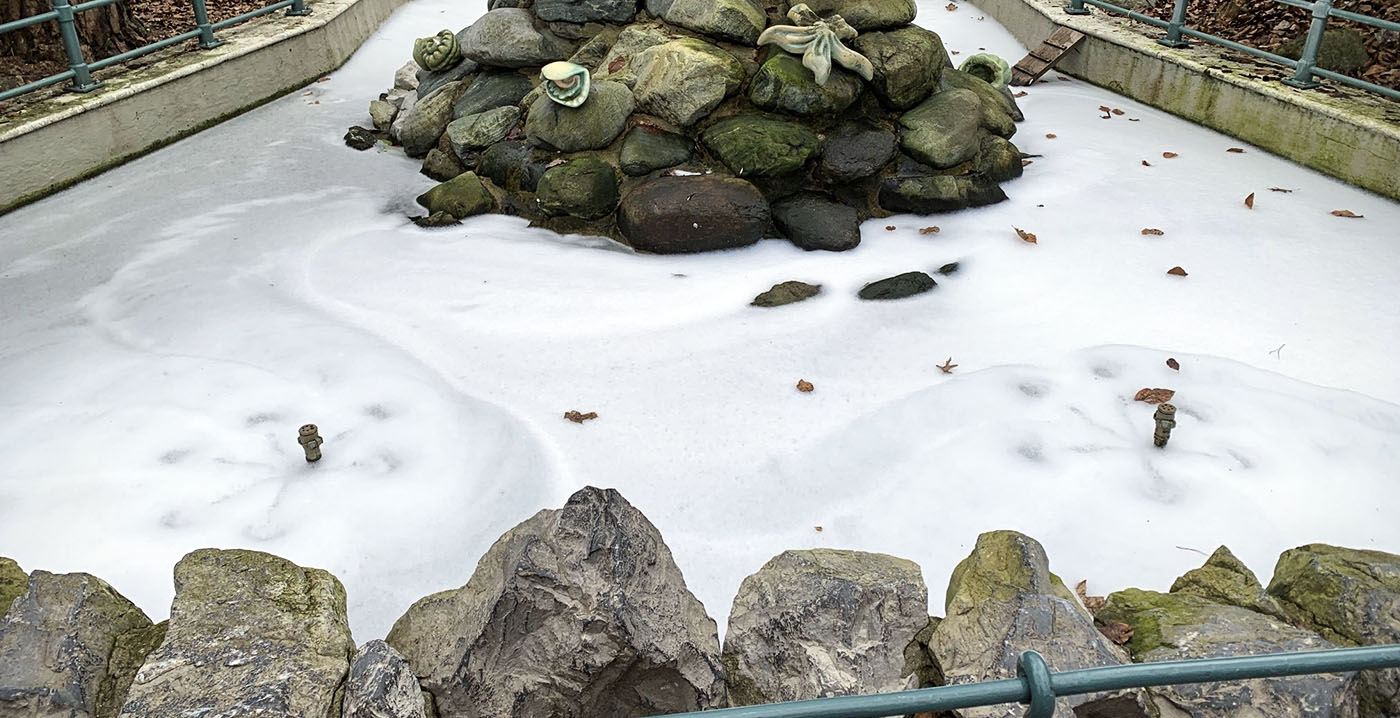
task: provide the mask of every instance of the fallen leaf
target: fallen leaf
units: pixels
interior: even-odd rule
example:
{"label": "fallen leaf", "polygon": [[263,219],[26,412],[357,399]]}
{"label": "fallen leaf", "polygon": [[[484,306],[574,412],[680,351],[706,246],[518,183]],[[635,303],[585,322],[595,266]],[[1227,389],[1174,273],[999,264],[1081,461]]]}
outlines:
{"label": "fallen leaf", "polygon": [[1295,190],[1276,187],[1269,187],[1270,191],[1282,193],[1291,193]]}
{"label": "fallen leaf", "polygon": [[326,77],[322,77],[317,80],[318,83],[323,83],[331,80],[332,79],[328,76]]}
{"label": "fallen leaf", "polygon": [[1099,596],[1089,596],[1087,593],[1087,580],[1082,580],[1075,586],[1075,592],[1083,605],[1092,614],[1097,614],[1099,610],[1103,608],[1106,603],[1105,597]]}
{"label": "fallen leaf", "polygon": [[1052,133],[1048,133],[1044,136],[1048,139],[1054,139],[1058,136]]}
{"label": "fallen leaf", "polygon": [[1169,401],[1174,397],[1174,390],[1162,388],[1143,388],[1135,394],[1134,400],[1141,401],[1151,404],[1157,404]]}
{"label": "fallen leaf", "polygon": [[1072,79],[1066,76],[1058,76],[1056,81],[1068,82]]}
{"label": "fallen leaf", "polygon": [[596,419],[599,415],[595,412],[581,413],[575,410],[571,410],[564,413],[564,417],[572,422],[581,424],[587,420]]}
{"label": "fallen leaf", "polygon": [[1121,645],[1128,643],[1131,639],[1134,631],[1132,627],[1125,623],[1117,621],[1100,622],[1096,621],[1095,626],[1099,631],[1103,635],[1116,644]]}
{"label": "fallen leaf", "polygon": [[1141,235],[1151,235],[1160,236],[1165,234],[1163,230],[1158,229],[1154,228],[1145,228],[1141,230]]}
{"label": "fallen leaf", "polygon": [[920,234],[935,234],[940,232],[940,227],[936,226],[930,226],[918,229]]}
{"label": "fallen leaf", "polygon": [[1146,160],[1142,160],[1141,162],[1142,166],[1146,166],[1148,167],[1153,166]]}
{"label": "fallen leaf", "polygon": [[1125,114],[1124,110],[1119,109],[1115,108],[1111,110],[1112,114],[1120,116]]}
{"label": "fallen leaf", "polygon": [[1022,167],[1024,167],[1028,166],[1033,163],[1033,161],[1029,159],[1021,159]]}
{"label": "fallen leaf", "polygon": [[552,160],[546,164],[546,168],[550,168],[565,164],[568,162],[568,159],[563,157],[559,157]]}
{"label": "fallen leaf", "polygon": [[1226,152],[1231,153],[1244,153],[1245,151],[1244,149],[1236,147],[1231,147],[1226,150]]}
{"label": "fallen leaf", "polygon": [[1037,241],[1036,235],[1013,226],[1013,228],[1019,237],[1026,242],[1035,244]]}
{"label": "fallen leaf", "polygon": [[1188,276],[1186,271],[1180,266],[1176,266],[1167,271],[1167,274],[1171,275],[1184,277]]}
{"label": "fallen leaf", "polygon": [[806,393],[814,391],[814,385],[808,381],[800,379],[796,385],[797,391]]}
{"label": "fallen leaf", "polygon": [[1099,111],[1107,113],[1110,112],[1110,108],[1107,106],[1100,106],[1098,107]]}
{"label": "fallen leaf", "polygon": [[1171,369],[1179,371],[1180,367],[1178,362],[1173,358],[1168,358],[1166,361],[1166,365]]}
{"label": "fallen leaf", "polygon": [[1247,208],[1252,210],[1254,207],[1254,203],[1255,193],[1251,193],[1245,198],[1244,203]]}
{"label": "fallen leaf", "polygon": [[961,51],[953,50],[949,52],[952,54],[950,55],[959,55]]}
{"label": "fallen leaf", "polygon": [[823,526],[819,525],[817,525],[813,527],[816,532],[822,532],[823,530]]}
{"label": "fallen leaf", "polygon": [[309,90],[302,93],[302,96],[313,96],[314,92]]}
{"label": "fallen leaf", "polygon": [[936,365],[943,373],[948,374],[952,374],[952,369],[960,365],[951,363],[951,357],[949,357],[943,365]]}
{"label": "fallen leaf", "polygon": [[1365,216],[1356,214],[1349,210],[1341,209],[1343,210],[1334,210],[1330,213],[1334,216],[1350,218],[1362,218]]}
{"label": "fallen leaf", "polygon": [[893,231],[897,229],[897,227],[892,225],[889,225],[884,228],[888,231]]}
{"label": "fallen leaf", "polygon": [[608,68],[608,73],[615,73],[625,65],[626,61],[624,57],[618,57],[609,63]]}
{"label": "fallen leaf", "polygon": [[1173,152],[1162,152],[1163,159],[1164,158],[1170,159],[1178,157],[1178,154]]}
{"label": "fallen leaf", "polygon": [[1020,91],[1013,94],[1013,97],[1018,99],[1027,96],[1028,93],[1025,91]]}
{"label": "fallen leaf", "polygon": [[949,3],[944,7],[948,11],[955,11],[959,9],[958,5],[953,3]]}

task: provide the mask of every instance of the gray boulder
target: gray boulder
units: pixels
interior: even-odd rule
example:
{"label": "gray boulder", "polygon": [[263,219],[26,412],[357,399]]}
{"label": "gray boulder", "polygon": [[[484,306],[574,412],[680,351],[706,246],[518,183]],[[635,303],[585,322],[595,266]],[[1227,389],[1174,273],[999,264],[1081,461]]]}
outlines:
{"label": "gray boulder", "polygon": [[398,139],[408,156],[418,158],[423,157],[436,146],[452,117],[452,108],[462,86],[460,82],[453,82],[440,87],[431,94],[420,98],[410,107],[403,111],[406,116],[399,130]]}
{"label": "gray boulder", "polygon": [[927,590],[917,564],[887,555],[832,549],[785,551],[744,580],[733,603],[723,653],[731,706],[894,691],[905,687],[903,649],[927,623]]}
{"label": "gray boulder", "polygon": [[911,26],[888,32],[867,32],[851,41],[851,48],[868,58],[874,70],[871,88],[882,102],[895,109],[907,109],[915,106],[938,87],[942,71],[951,64],[949,56],[937,34],[918,26]]}
{"label": "gray boulder", "polygon": [[912,157],[937,169],[947,169],[972,159],[979,149],[981,137],[981,106],[976,95],[969,90],[955,89],[937,93],[900,117],[899,122],[906,130],[901,137],[901,149]]}
{"label": "gray boulder", "polygon": [[[1400,556],[1378,551],[1345,548],[1321,544],[1311,544],[1286,551],[1279,558],[1267,592],[1278,601],[1292,624],[1319,632],[1325,638],[1342,646],[1400,644]],[[1400,668],[1364,672],[1359,673],[1358,698],[1360,715],[1364,718],[1400,716]]]}
{"label": "gray boulder", "polygon": [[620,32],[604,56],[597,64],[594,74],[594,81],[605,79],[621,82],[634,89],[636,83],[635,58],[642,52],[651,47],[665,43],[671,40],[664,26],[658,23],[629,25]]}
{"label": "gray boulder", "polygon": [[485,66],[511,68],[532,67],[567,58],[574,51],[572,45],[550,33],[536,29],[529,10],[518,8],[498,8],[485,13],[459,36],[463,54],[469,59]]}
{"label": "gray boulder", "polygon": [[446,127],[446,133],[454,153],[465,162],[467,156],[473,152],[487,147],[503,139],[518,124],[521,114],[520,109],[512,104],[466,116],[452,121]]}
{"label": "gray boulder", "polygon": [[417,74],[420,69],[416,62],[411,60],[395,71],[394,80],[394,88],[404,90],[416,90],[418,86]]}
{"label": "gray boulder", "polygon": [[398,112],[398,108],[390,101],[386,100],[374,100],[370,102],[369,110],[369,114],[375,129],[383,132],[387,132],[392,124]]}
{"label": "gray boulder", "polygon": [[[954,569],[946,596],[946,617],[934,631],[928,646],[949,684],[960,684],[1016,677],[1018,655],[1027,650],[1039,651],[1053,672],[1127,663],[1126,653],[1112,643],[1095,628],[1087,613],[1048,569],[1048,561],[1041,545],[1030,537],[1011,531],[995,531],[979,535],[974,551]],[[1146,695],[1138,690],[1064,697],[1056,700],[1055,718],[1073,718],[1078,715],[1150,716]],[[955,713],[964,718],[985,718],[1024,715],[1024,706],[961,709]],[[1092,713],[1111,710],[1115,713]]]}
{"label": "gray boulder", "polygon": [[[947,66],[940,75],[939,84],[940,89],[967,89],[977,93],[983,105],[998,110],[1015,122],[1024,121],[1024,116],[1010,91],[1006,89],[999,90],[982,78]],[[1002,121],[998,119],[993,121],[999,123]]]}
{"label": "gray boulder", "polygon": [[351,660],[345,687],[342,718],[426,718],[425,697],[406,659],[383,640],[373,640],[361,647]]}
{"label": "gray boulder", "polygon": [[386,641],[405,655],[444,716],[475,715],[504,718],[650,715],[718,707],[725,703],[716,626],[691,593],[655,527],[615,491],[588,487],[574,494],[562,509],[542,511],[497,539],[465,586],[421,599],[397,622]]}
{"label": "gray boulder", "polygon": [[855,29],[861,31],[896,28],[909,24],[915,18],[917,11],[915,0],[805,0],[809,8],[819,15],[838,14]]}
{"label": "gray boulder", "polygon": [[898,151],[898,138],[893,132],[857,122],[849,122],[841,125],[828,135],[824,149],[817,165],[817,175],[830,184],[843,185],[871,176],[877,173],[894,159]]}
{"label": "gray boulder", "polygon": [[[1135,630],[1128,646],[1136,662],[1150,662],[1331,649],[1337,647],[1313,632],[1292,627],[1276,618],[1188,593],[1161,593],[1130,589],[1111,594],[1097,615],[1100,620],[1125,622]],[[1245,718],[1262,715],[1271,718],[1353,718],[1357,715],[1355,674],[1314,674],[1299,676],[1154,687],[1148,690],[1163,716],[1185,715],[1191,718]]]}
{"label": "gray boulder", "polygon": [[706,176],[663,176],[648,181],[622,197],[617,217],[618,227],[628,244],[639,250],[663,254],[702,252],[746,246],[761,239],[770,221],[770,207],[755,185],[741,179]]}
{"label": "gray boulder", "polygon": [[750,84],[749,97],[753,104],[763,109],[800,116],[829,115],[840,113],[856,101],[864,86],[862,79],[857,75],[838,66],[833,68],[826,84],[818,84],[810,70],[803,66],[800,59],[780,50],[776,51],[764,62]]}
{"label": "gray boulder", "polygon": [[85,573],[55,574],[36,570],[28,578],[25,592],[14,598],[0,624],[0,716],[7,718],[113,718],[135,668],[145,656],[133,656],[124,651],[116,656],[120,663],[112,664],[116,646],[124,636],[151,629],[152,625],[144,613],[102,580]]}
{"label": "gray boulder", "polygon": [[530,80],[516,72],[481,74],[457,100],[453,108],[453,119],[459,119],[466,116],[509,105],[513,106],[519,104],[521,100],[532,88]]}
{"label": "gray boulder", "polygon": [[619,157],[620,169],[625,173],[632,176],[644,175],[656,170],[671,167],[688,161],[691,157],[693,148],[690,140],[684,136],[648,126],[639,125],[632,128],[624,138]]}
{"label": "gray boulder", "polygon": [[572,152],[601,149],[611,144],[625,129],[628,115],[632,112],[635,104],[632,91],[620,83],[601,81],[592,85],[588,101],[576,108],[565,107],[541,95],[531,104],[525,125],[525,134],[530,143],[563,152]]}
{"label": "gray boulder", "polygon": [[627,23],[633,19],[637,10],[637,0],[534,0],[533,9],[536,16],[542,20],[553,22],[558,21],[573,23],[584,23],[596,21],[619,23]]}
{"label": "gray boulder", "polygon": [[842,251],[854,248],[860,243],[860,219],[855,209],[820,197],[809,195],[797,195],[772,204],[772,215],[777,228],[796,245],[806,250]]}
{"label": "gray boulder", "polygon": [[534,192],[541,177],[554,157],[542,151],[535,150],[522,141],[506,140],[493,145],[481,153],[476,170],[481,177],[489,179],[499,188],[512,192]]}
{"label": "gray boulder", "polygon": [[354,648],[347,622],[344,588],[334,576],[322,570],[303,568],[271,554],[244,550],[200,549],[185,556],[174,568],[176,592],[164,643],[147,658],[136,678],[120,714],[125,718],[184,718],[188,716],[250,716],[263,714],[291,718],[320,718],[340,714],[341,688]]}
{"label": "gray boulder", "polygon": [[760,2],[756,0],[646,0],[646,8],[649,13],[668,22],[702,34],[747,45],[754,45],[767,23],[767,17]]}
{"label": "gray boulder", "polygon": [[745,77],[743,66],[736,58],[718,47],[694,38],[683,38],[656,45],[638,53],[633,63],[636,79],[634,88],[641,111],[660,117],[681,127],[689,127],[707,115],[726,98],[738,90]]}

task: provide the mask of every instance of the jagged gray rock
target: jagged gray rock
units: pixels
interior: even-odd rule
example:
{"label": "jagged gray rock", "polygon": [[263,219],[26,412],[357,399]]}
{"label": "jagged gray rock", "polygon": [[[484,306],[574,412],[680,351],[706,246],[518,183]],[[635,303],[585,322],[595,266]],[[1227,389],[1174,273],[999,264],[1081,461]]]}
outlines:
{"label": "jagged gray rock", "polygon": [[453,152],[464,161],[469,152],[483,149],[503,139],[518,124],[521,114],[520,108],[509,105],[465,116],[452,121],[445,127]]}
{"label": "jagged gray rock", "polygon": [[[1016,677],[1017,658],[1025,650],[1035,650],[1043,656],[1053,672],[1127,663],[1127,653],[1113,644],[1095,628],[1085,612],[1052,576],[1043,547],[1033,539],[1013,531],[992,531],[979,536],[974,551],[953,570],[946,599],[946,617],[934,631],[928,647],[949,684],[960,684]],[[1147,698],[1141,690],[1065,697],[1056,700],[1055,718],[1072,718],[1078,715],[1148,716]],[[964,718],[1000,718],[1025,715],[1024,705],[963,709],[955,713]]]}
{"label": "jagged gray rock", "polygon": [[618,23],[630,22],[637,12],[637,0],[535,0],[533,7],[535,15],[545,21],[560,21],[572,23],[585,23],[595,21],[604,21]]}
{"label": "jagged gray rock", "polygon": [[342,716],[346,718],[426,718],[425,697],[409,665],[403,656],[382,640],[373,640],[364,645],[351,660],[346,683]]}
{"label": "jagged gray rock", "polygon": [[[140,609],[99,578],[83,573],[57,574],[36,570],[28,578],[25,592],[14,599],[0,623],[0,718],[112,718],[124,687],[122,675],[129,680],[131,665],[110,663],[118,640],[125,635],[150,629],[153,624]],[[118,659],[133,660],[124,652]]]}
{"label": "jagged gray rock", "polygon": [[767,18],[761,5],[757,0],[646,0],[647,12],[670,23],[703,34],[748,45],[755,44],[759,35],[766,26]]}
{"label": "jagged gray rock", "polygon": [[396,121],[393,126],[398,127],[398,138],[408,156],[418,158],[424,157],[438,142],[452,118],[452,107],[460,92],[462,83],[458,81],[445,84],[430,94],[420,98],[411,106],[402,111],[405,116],[401,125]]}
{"label": "jagged gray rock", "polygon": [[529,10],[517,8],[498,8],[487,12],[458,36],[464,56],[483,66],[513,68],[540,66],[553,61],[566,59],[573,51],[572,45],[548,32],[536,29]]}
{"label": "jagged gray rock", "polygon": [[504,534],[482,558],[466,586],[423,598],[396,622],[386,641],[405,655],[444,716],[467,715],[501,718],[653,715],[723,706],[724,693],[716,625],[688,589],[657,529],[616,491],[588,487],[574,494],[561,510],[544,510]]}
{"label": "jagged gray rock", "polygon": [[1267,593],[1253,572],[1226,547],[1221,545],[1200,568],[1191,570],[1177,579],[1170,588],[1170,593],[1184,593],[1200,596],[1216,603],[1240,607],[1286,620],[1286,615],[1278,601]]}
{"label": "jagged gray rock", "polygon": [[723,653],[731,706],[894,691],[904,688],[904,648],[928,622],[926,588],[918,564],[892,556],[848,550],[816,549],[785,551],[744,580],[733,603]]}
{"label": "jagged gray rock", "polygon": [[636,76],[634,89],[640,109],[682,127],[689,127],[707,115],[725,99],[739,89],[745,76],[742,64],[730,54],[712,44],[693,38],[683,38],[652,46],[639,52],[632,63]]}
{"label": "jagged gray rock", "polygon": [[124,718],[185,718],[189,716],[249,716],[264,714],[287,718],[323,718],[340,714],[341,687],[354,647],[346,619],[345,592],[338,579],[323,570],[300,567],[284,559],[257,551],[202,549],[186,555],[174,568],[176,591],[165,641],[148,657],[138,673],[120,715]]}

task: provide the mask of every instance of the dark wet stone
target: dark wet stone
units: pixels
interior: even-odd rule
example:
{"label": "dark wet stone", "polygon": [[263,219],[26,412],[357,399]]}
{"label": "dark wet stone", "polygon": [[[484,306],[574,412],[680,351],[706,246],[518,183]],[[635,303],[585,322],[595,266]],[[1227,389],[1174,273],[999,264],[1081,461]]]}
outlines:
{"label": "dark wet stone", "polygon": [[935,280],[924,272],[912,271],[877,281],[866,285],[858,294],[861,299],[870,300],[888,300],[899,299],[927,292],[936,286]]}

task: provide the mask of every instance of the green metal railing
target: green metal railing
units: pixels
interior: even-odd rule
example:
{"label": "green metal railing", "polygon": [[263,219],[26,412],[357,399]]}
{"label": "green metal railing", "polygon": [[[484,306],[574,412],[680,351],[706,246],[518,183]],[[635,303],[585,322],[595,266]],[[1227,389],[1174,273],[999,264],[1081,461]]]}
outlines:
{"label": "green metal railing", "polygon": [[1183,35],[1242,52],[1294,69],[1293,77],[1283,80],[1286,85],[1306,89],[1320,86],[1313,76],[1317,76],[1400,100],[1400,91],[1371,83],[1317,67],[1317,57],[1329,18],[1334,17],[1400,33],[1400,24],[1361,14],[1333,8],[1333,0],[1316,0],[1312,3],[1301,0],[1274,0],[1283,4],[1311,11],[1312,19],[1301,57],[1295,60],[1192,29],[1185,25],[1187,0],[1175,0],[1172,19],[1166,21],[1129,10],[1102,0],[1069,0],[1064,12],[1074,15],[1086,15],[1091,11],[1085,5],[1092,5],[1166,30],[1166,34],[1157,40],[1162,45],[1177,48],[1188,47],[1189,43],[1182,39]]}
{"label": "green metal railing", "polygon": [[877,695],[837,697],[669,715],[665,718],[877,718],[1012,703],[1029,705],[1025,718],[1050,718],[1057,697],[1165,685],[1237,680],[1400,667],[1400,644],[1292,653],[1120,665],[1055,673],[1050,671],[1044,659],[1035,651],[1022,652],[1018,662],[1018,678],[963,685],[946,686]]}
{"label": "green metal railing", "polygon": [[286,16],[303,16],[311,14],[304,0],[280,0],[259,9],[216,23],[210,23],[204,0],[191,0],[197,25],[193,30],[116,55],[89,63],[84,57],[75,25],[75,16],[81,12],[113,4],[123,0],[91,0],[74,4],[67,0],[51,0],[53,10],[0,25],[0,35],[40,23],[56,20],[59,25],[60,35],[70,69],[0,93],[0,102],[66,80],[73,80],[67,89],[74,92],[88,92],[101,87],[103,83],[92,78],[92,72],[189,40],[197,40],[201,49],[212,49],[224,43],[215,37],[213,32],[286,7]]}

